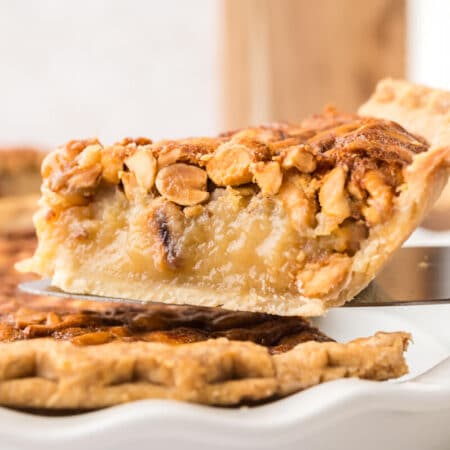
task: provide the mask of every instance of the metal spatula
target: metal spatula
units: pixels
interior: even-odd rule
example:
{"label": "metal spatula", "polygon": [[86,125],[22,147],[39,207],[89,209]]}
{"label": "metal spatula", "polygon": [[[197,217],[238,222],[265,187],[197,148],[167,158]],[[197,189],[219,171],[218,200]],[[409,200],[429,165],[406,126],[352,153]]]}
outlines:
{"label": "metal spatula", "polygon": [[[373,282],[350,302],[345,305],[348,307],[379,306],[390,306],[450,303],[450,247],[412,247],[401,249],[395,253],[388,264]],[[139,300],[81,294],[66,293],[57,288],[51,286],[51,280],[45,279],[40,281],[25,282],[18,285],[21,290],[31,294],[53,296],[93,301],[111,302],[147,303]]]}

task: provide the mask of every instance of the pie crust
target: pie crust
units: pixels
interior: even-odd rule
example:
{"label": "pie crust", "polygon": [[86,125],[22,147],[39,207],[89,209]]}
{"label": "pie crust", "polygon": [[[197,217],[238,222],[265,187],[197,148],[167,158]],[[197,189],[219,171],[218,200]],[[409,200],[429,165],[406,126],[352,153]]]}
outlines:
{"label": "pie crust", "polygon": [[329,380],[347,377],[359,377],[374,380],[383,380],[400,376],[408,371],[403,354],[410,340],[407,333],[378,333],[374,336],[342,344],[334,342],[302,318],[270,316],[266,314],[227,311],[219,309],[151,304],[138,307],[31,296],[17,290],[17,283],[31,276],[15,273],[11,263],[32,253],[35,243],[33,236],[17,236],[0,239],[0,404],[30,410],[83,410],[99,408],[144,398],[167,398],[214,405],[239,405],[272,400]]}
{"label": "pie crust", "polygon": [[[364,115],[368,115],[396,120],[398,116],[402,116],[402,125],[415,131],[425,137],[436,147],[448,145],[450,141],[450,93],[442,90],[432,89],[422,86],[413,86],[397,80],[387,79],[379,83],[375,93],[369,101],[360,108],[359,112]],[[440,230],[450,229],[450,185],[449,182],[421,225],[431,229]],[[423,120],[423,115],[427,115],[427,120]]]}
{"label": "pie crust", "polygon": [[[430,208],[447,181],[450,150],[448,114],[443,111],[448,94],[401,82],[385,81],[360,112],[363,116],[340,114],[331,108],[298,124],[275,124],[226,133],[217,138],[203,138],[153,143],[149,139],[127,140],[105,148],[97,140],[73,141],[49,155],[44,162],[41,208],[34,218],[40,245],[33,258],[19,267],[52,278],[54,285],[66,291],[160,302],[209,306],[282,315],[317,316],[350,300],[372,280],[390,256],[412,232]],[[402,125],[383,118],[396,119]]]}
{"label": "pie crust", "polygon": [[272,399],[287,395],[326,381],[348,377],[357,377],[375,380],[383,380],[403,375],[407,370],[403,356],[409,336],[403,333],[378,333],[374,336],[342,344],[332,342],[320,343],[311,341],[298,345],[286,353],[271,355],[265,347],[249,342],[230,341],[224,338],[189,344],[173,345],[150,342],[116,342],[95,346],[79,347],[67,342],[44,338],[0,344],[0,405],[33,408],[93,409],[146,398],[167,398],[213,405],[231,405]]}

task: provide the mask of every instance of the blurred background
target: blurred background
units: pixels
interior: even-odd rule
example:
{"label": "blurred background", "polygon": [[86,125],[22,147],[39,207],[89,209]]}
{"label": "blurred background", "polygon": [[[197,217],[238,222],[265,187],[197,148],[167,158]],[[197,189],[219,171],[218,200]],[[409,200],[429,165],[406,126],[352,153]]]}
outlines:
{"label": "blurred background", "polygon": [[0,146],[29,145],[47,149],[73,138],[96,136],[108,143],[125,136],[145,135],[154,139],[209,134],[254,123],[283,119],[296,120],[321,109],[327,103],[333,103],[341,109],[352,111],[369,96],[378,79],[386,76],[405,77],[432,86],[450,89],[450,59],[447,55],[450,38],[450,2],[445,0],[151,0],[0,0]]}

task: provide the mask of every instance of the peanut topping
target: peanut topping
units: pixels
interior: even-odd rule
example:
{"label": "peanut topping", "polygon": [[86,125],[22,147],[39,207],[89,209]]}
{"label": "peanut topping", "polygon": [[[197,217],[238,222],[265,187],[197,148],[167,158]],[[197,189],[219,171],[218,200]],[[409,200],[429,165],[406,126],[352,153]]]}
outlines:
{"label": "peanut topping", "polygon": [[363,222],[356,222],[350,219],[349,219],[336,229],[329,238],[332,248],[338,252],[345,252],[348,254],[352,255],[358,251],[360,247],[360,243],[367,238],[367,229]]}
{"label": "peanut topping", "polygon": [[68,179],[67,184],[69,191],[75,192],[80,191],[85,191],[93,189],[97,186],[102,170],[101,164],[98,163],[91,166],[83,167],[76,168]]}
{"label": "peanut topping", "polygon": [[272,195],[277,194],[280,189],[282,181],[282,174],[280,166],[278,162],[273,161],[265,163],[264,162],[256,163],[252,168],[254,175],[254,180],[259,187],[264,195]]}
{"label": "peanut topping", "polygon": [[253,178],[252,174],[250,170],[250,166],[253,161],[253,153],[245,146],[231,143],[222,145],[208,162],[206,167],[208,175],[215,184],[219,186],[233,186],[245,184],[251,182]]}
{"label": "peanut topping", "polygon": [[368,206],[363,206],[363,214],[370,225],[375,225],[386,219],[392,208],[393,200],[393,195],[392,188],[388,185],[386,183],[382,174],[377,171],[373,170],[366,173],[362,181],[363,187],[369,192]]}
{"label": "peanut topping", "polygon": [[287,169],[295,168],[304,173],[311,173],[315,171],[317,165],[313,154],[308,151],[306,146],[302,145],[297,146],[289,147],[282,156],[282,168]]}
{"label": "peanut topping", "polygon": [[334,216],[337,220],[339,224],[352,214],[351,213],[349,201],[347,193],[345,189],[346,175],[346,171],[341,167],[336,167],[327,174],[324,178],[322,186],[319,192],[319,200],[323,213],[330,216]]}
{"label": "peanut topping", "polygon": [[127,154],[127,150],[123,147],[119,145],[115,145],[103,149],[101,157],[101,162],[103,169],[102,177],[106,181],[112,184],[118,185],[120,178],[119,174],[123,169],[124,159]]}
{"label": "peanut topping", "polygon": [[197,217],[203,213],[204,209],[205,208],[201,205],[195,205],[193,206],[188,206],[183,209],[183,212],[186,218],[193,218]]}
{"label": "peanut topping", "polygon": [[125,195],[130,202],[135,202],[139,197],[139,192],[137,180],[135,174],[131,172],[127,172],[121,171],[119,174],[119,178],[122,183]]}
{"label": "peanut topping", "polygon": [[167,199],[177,204],[184,206],[192,206],[204,202],[209,198],[209,194],[206,189],[207,183],[207,175],[205,171],[197,167],[181,163],[176,163],[160,170],[156,178],[156,187],[160,194]]}
{"label": "peanut topping", "polygon": [[165,149],[159,154],[158,159],[158,168],[160,169],[167,166],[175,163],[178,162],[181,157],[182,153],[180,148],[176,147],[177,148],[171,148]]}
{"label": "peanut topping", "polygon": [[98,144],[94,144],[86,146],[84,149],[76,158],[77,163],[80,168],[88,168],[93,166],[101,162],[101,156],[102,146]]}
{"label": "peanut topping", "polygon": [[139,149],[124,161],[125,165],[133,172],[136,178],[138,185],[147,193],[153,186],[155,181],[157,164],[156,159],[149,150],[143,148]]}
{"label": "peanut topping", "polygon": [[309,198],[308,197],[304,190],[300,179],[300,175],[291,175],[285,179],[280,189],[279,195],[289,215],[291,222],[296,229],[302,229],[315,226],[315,208],[316,206],[314,200]]}
{"label": "peanut topping", "polygon": [[57,151],[50,153],[46,155],[42,162],[41,167],[41,174],[43,179],[47,179],[51,177],[53,173],[59,173],[63,168],[61,162],[61,154]]}
{"label": "peanut topping", "polygon": [[319,297],[328,294],[333,290],[339,287],[344,281],[350,269],[352,261],[348,256],[335,253],[330,256],[326,264],[318,263],[308,263],[303,270],[298,274],[297,279],[298,286],[300,294],[310,297]]}
{"label": "peanut topping", "polygon": [[91,195],[97,186],[102,172],[102,167],[100,163],[101,155],[101,147],[98,145],[90,145],[79,151],[68,168],[64,171],[65,166],[67,163],[60,152],[51,153],[43,160],[41,171],[46,185],[52,192],[56,193],[60,192],[67,196],[68,204],[83,204],[87,197]]}

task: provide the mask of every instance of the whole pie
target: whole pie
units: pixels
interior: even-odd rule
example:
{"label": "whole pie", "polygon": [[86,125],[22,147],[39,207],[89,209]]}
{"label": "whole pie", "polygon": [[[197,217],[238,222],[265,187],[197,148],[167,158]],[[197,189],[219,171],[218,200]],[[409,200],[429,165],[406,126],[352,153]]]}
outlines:
{"label": "whole pie", "polygon": [[17,290],[17,283],[31,277],[18,274],[13,268],[13,262],[32,254],[36,240],[31,236],[0,237],[0,404],[30,410],[60,410],[79,411],[98,408],[145,398],[167,398],[214,405],[238,405],[273,400],[326,381],[347,377],[357,377],[374,380],[383,380],[400,376],[408,371],[403,354],[410,338],[407,333],[381,333],[344,344],[335,342],[315,328],[305,319],[298,317],[282,317],[259,313],[237,312],[216,308],[154,304],[138,306],[73,301],[27,295]]}
{"label": "whole pie", "polygon": [[10,233],[34,233],[34,227],[32,221],[32,216],[37,209],[41,180],[40,167],[45,154],[43,151],[38,150],[31,148],[0,148],[0,234]]}
{"label": "whole pie", "polygon": [[291,316],[314,316],[350,300],[372,280],[390,256],[412,232],[429,209],[447,181],[450,150],[448,93],[388,80],[380,83],[374,95],[357,115],[343,114],[331,108],[298,124],[279,123],[230,132],[214,138],[196,138],[153,142],[149,139],[126,139],[112,146],[103,146],[98,140],[72,141],[47,156],[42,166],[43,182],[40,209],[34,219],[40,243],[33,258],[19,267],[51,278],[54,285],[66,291],[159,302],[205,306]]}

